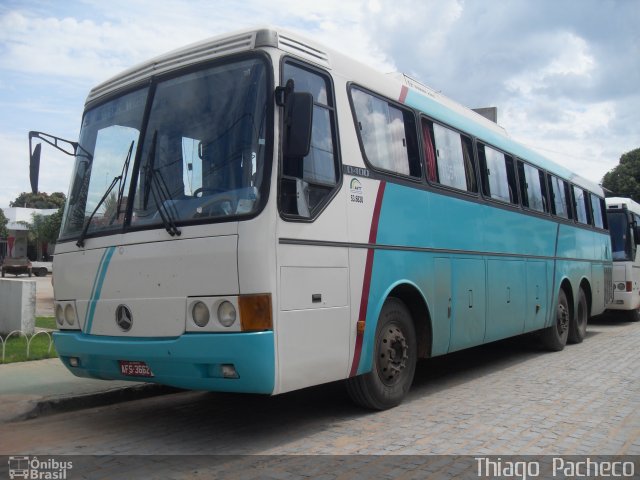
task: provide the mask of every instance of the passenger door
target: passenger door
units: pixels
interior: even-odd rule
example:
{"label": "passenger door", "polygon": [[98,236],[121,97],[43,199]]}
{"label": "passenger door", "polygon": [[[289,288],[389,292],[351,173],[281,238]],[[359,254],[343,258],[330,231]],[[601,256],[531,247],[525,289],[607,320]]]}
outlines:
{"label": "passenger door", "polygon": [[341,174],[336,123],[334,91],[331,79],[326,72],[294,60],[284,60],[281,86],[292,78],[295,92],[310,92],[313,97],[313,118],[311,147],[308,155],[303,158],[282,157],[280,163],[278,201],[280,214],[278,225],[278,312],[275,326],[277,353],[278,376],[276,393],[302,388],[343,378],[347,375],[350,334],[348,249],[337,244],[346,240],[346,212],[340,188]]}

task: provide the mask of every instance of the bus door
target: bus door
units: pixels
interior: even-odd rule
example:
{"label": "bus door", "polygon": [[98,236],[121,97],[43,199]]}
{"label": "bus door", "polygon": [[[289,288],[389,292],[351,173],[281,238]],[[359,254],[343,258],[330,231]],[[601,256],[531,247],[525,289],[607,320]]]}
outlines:
{"label": "bus door", "polygon": [[[310,93],[313,97],[313,112],[310,149],[306,156],[290,156],[283,151],[279,181],[278,263],[278,319],[275,327],[277,344],[278,378],[277,393],[344,378],[347,374],[350,336],[348,278],[348,249],[340,244],[346,240],[347,218],[341,186],[341,172],[337,137],[334,91],[330,76],[323,71],[297,61],[284,59],[281,86],[293,79],[293,91]],[[287,109],[281,107],[280,112],[284,115]],[[287,135],[285,124],[283,135]]]}

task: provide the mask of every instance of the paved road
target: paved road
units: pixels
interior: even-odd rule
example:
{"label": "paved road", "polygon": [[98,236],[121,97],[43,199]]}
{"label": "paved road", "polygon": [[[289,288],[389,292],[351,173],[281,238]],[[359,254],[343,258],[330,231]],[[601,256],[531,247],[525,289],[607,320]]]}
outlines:
{"label": "paved road", "polygon": [[[542,352],[528,337],[510,340],[419,363],[411,394],[403,404],[393,410],[371,413],[352,406],[341,384],[332,384],[274,397],[188,392],[3,425],[0,435],[0,455],[32,454],[151,455],[221,454],[238,455],[326,454],[479,455],[591,455],[640,454],[640,324],[598,320],[591,324],[586,342],[555,353]],[[145,466],[145,473],[161,475],[162,461]],[[210,463],[197,470],[201,473],[213,468]]]}

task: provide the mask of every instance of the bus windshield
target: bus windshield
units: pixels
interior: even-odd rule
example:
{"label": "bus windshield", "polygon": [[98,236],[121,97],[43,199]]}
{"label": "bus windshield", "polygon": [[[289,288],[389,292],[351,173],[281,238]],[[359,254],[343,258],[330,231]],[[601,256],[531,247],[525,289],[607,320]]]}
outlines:
{"label": "bus windshield", "polygon": [[[128,227],[152,228],[166,226],[167,217],[175,225],[236,219],[254,213],[259,206],[264,174],[268,76],[265,61],[253,58],[216,65],[170,78],[120,96],[87,111],[84,115],[79,142],[92,156],[77,156],[61,230],[61,238],[67,239],[79,236],[88,220],[87,234],[119,232]],[[145,112],[148,108],[149,114],[145,121]]]}
{"label": "bus windshield", "polygon": [[612,249],[613,261],[626,261],[633,260],[631,250],[631,241],[628,221],[626,213],[622,212],[608,212],[608,218]]}

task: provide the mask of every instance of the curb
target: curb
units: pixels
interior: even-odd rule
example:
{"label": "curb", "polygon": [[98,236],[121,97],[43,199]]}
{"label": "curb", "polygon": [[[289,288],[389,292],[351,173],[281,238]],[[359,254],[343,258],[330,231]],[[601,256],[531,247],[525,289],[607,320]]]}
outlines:
{"label": "curb", "polygon": [[63,397],[49,398],[44,398],[36,401],[31,409],[7,421],[12,422],[22,421],[55,414],[92,408],[152,397],[162,395],[173,394],[182,392],[185,390],[158,384],[144,384],[127,387],[118,388],[97,393],[92,393],[80,395],[71,395]]}

